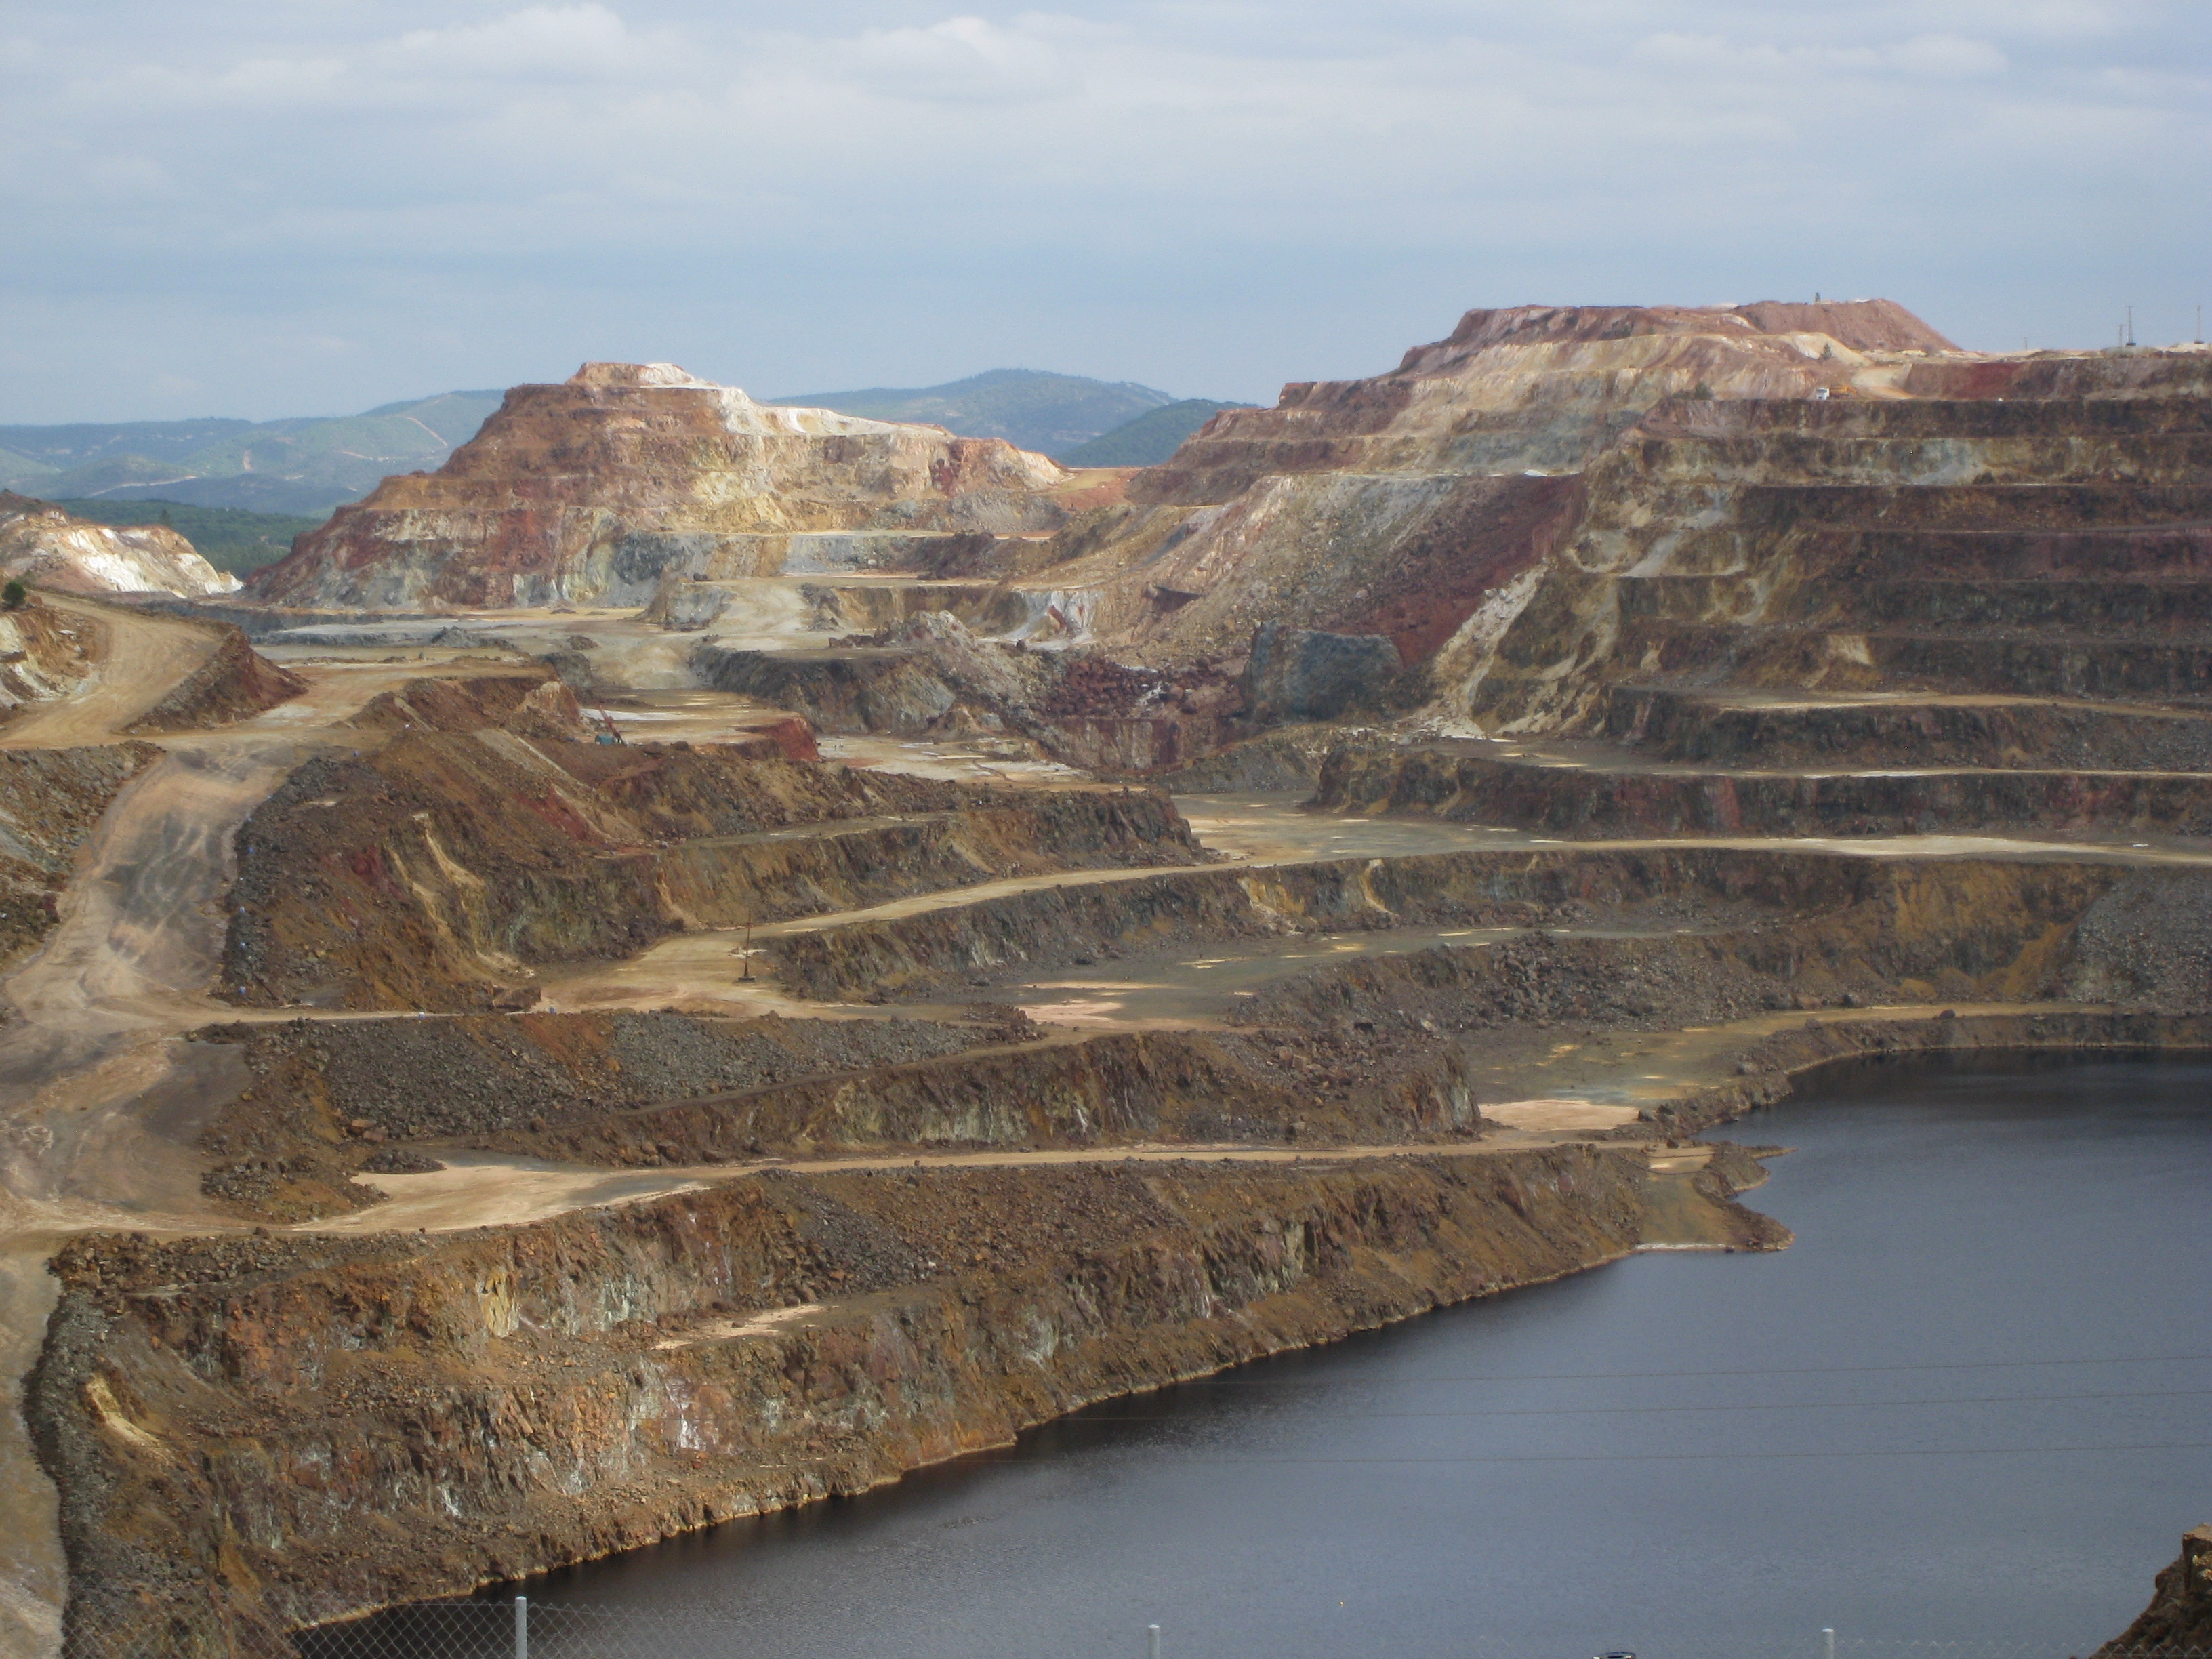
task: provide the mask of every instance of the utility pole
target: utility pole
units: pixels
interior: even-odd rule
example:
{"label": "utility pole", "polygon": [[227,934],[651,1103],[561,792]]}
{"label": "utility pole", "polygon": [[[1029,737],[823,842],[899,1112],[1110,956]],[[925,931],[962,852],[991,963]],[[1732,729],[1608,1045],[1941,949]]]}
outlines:
{"label": "utility pole", "polygon": [[2136,343],[2132,323],[2132,305],[2126,307],[2126,345],[2132,348]]}

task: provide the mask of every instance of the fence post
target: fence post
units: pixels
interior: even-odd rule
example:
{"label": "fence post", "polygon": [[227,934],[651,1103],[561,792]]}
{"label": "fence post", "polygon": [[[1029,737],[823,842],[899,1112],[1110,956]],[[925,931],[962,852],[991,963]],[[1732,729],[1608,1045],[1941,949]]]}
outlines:
{"label": "fence post", "polygon": [[1147,1659],[1161,1659],[1161,1626],[1156,1624],[1147,1626]]}
{"label": "fence post", "polygon": [[[1822,1633],[1823,1637],[1823,1652],[1824,1659],[1835,1659],[1836,1647],[1836,1632],[1832,1627],[1824,1627]],[[526,1656],[520,1656],[518,1659],[526,1659]]]}
{"label": "fence post", "polygon": [[518,1595],[514,1601],[514,1659],[528,1659],[528,1610],[526,1595]]}

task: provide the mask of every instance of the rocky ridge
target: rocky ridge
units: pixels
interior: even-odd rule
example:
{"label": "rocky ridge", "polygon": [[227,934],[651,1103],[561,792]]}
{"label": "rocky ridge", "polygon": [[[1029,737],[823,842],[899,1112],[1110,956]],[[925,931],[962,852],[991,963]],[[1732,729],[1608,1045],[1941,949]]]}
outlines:
{"label": "rocky ridge", "polygon": [[520,386],[437,472],[392,477],[300,542],[290,557],[254,573],[250,589],[256,599],[298,606],[503,606],[568,602],[644,605],[667,577],[750,576],[881,560],[955,533],[1004,534],[1050,531],[1064,515],[1048,495],[1067,476],[1054,463],[997,440],[957,439],[940,429],[756,403],[740,391],[701,380],[672,366],[591,363],[562,385]]}
{"label": "rocky ridge", "polygon": [[214,596],[236,592],[241,586],[236,578],[214,568],[179,533],[160,525],[115,526],[73,517],[60,507],[0,490],[0,577],[71,593],[163,592],[185,597]]}
{"label": "rocky ridge", "polygon": [[[1504,1156],[1406,1158],[1381,1164],[882,1171],[778,1177],[512,1228],[392,1239],[80,1240],[57,1263],[66,1286],[29,1398],[42,1455],[58,1476],[77,1587],[68,1612],[72,1640],[159,1632],[172,1646],[286,1655],[295,1626],[583,1559],[726,1518],[880,1484],[914,1467],[1007,1442],[1018,1430],[1090,1402],[1595,1265],[1642,1242],[1654,1181],[1639,1158],[1577,1147]],[[1726,1187],[1696,1200],[1723,1236],[1770,1246],[1780,1235],[1728,1203]]]}

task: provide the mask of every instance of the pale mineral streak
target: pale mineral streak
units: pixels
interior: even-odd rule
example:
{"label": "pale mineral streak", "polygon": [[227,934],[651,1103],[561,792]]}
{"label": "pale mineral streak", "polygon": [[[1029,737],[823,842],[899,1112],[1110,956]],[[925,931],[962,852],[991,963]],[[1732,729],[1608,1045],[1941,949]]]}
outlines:
{"label": "pale mineral streak", "polygon": [[740,390],[702,380],[672,364],[588,363],[566,383],[514,387],[498,412],[435,473],[396,477],[301,540],[288,559],[254,574],[253,596],[289,605],[386,607],[647,604],[667,578],[736,578],[780,574],[794,536],[848,533],[865,549],[868,538],[1047,532],[1066,516],[1045,495],[1069,476],[1054,462],[1000,441],[957,438],[939,428],[878,422],[823,410],[758,404]]}
{"label": "pale mineral streak", "polygon": [[177,531],[161,525],[112,526],[76,518],[59,507],[0,491],[0,578],[22,580],[30,586],[76,593],[167,592],[186,598],[229,593],[241,586],[237,579],[212,567]]}

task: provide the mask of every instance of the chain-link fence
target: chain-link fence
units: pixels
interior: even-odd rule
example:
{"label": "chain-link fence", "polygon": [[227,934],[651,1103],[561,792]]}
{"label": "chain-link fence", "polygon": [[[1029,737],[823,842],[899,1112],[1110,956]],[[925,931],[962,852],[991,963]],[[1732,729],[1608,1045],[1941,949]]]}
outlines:
{"label": "chain-link fence", "polygon": [[[562,1604],[517,1599],[442,1601],[405,1606],[283,1637],[158,1615],[100,1628],[74,1620],[63,1651],[66,1659],[282,1659],[288,1644],[296,1659],[797,1659],[787,1652],[765,1650],[739,1620],[725,1610]],[[2029,1642],[1951,1642],[1851,1638],[1815,1629],[1781,1640],[1650,1644],[1634,1659],[2087,1659],[2089,1649]],[[1449,1659],[1590,1659],[1586,1651],[1556,1642],[1513,1642],[1472,1632],[1449,1644]],[[1178,1647],[1173,1633],[1134,1627],[1125,1643],[1096,1653],[1041,1654],[1036,1659],[1206,1659],[1202,1651]],[[2212,1647],[2095,1649],[2096,1659],[2212,1659]],[[1334,1648],[1317,1646],[1310,1653],[1285,1653],[1280,1659],[1342,1659]]]}
{"label": "chain-link fence", "polygon": [[[789,1659],[789,1655],[758,1652],[741,1624],[727,1612],[544,1603],[518,1598],[511,1601],[454,1601],[398,1607],[359,1620],[319,1627],[295,1637],[301,1659]],[[1768,1642],[1652,1645],[1637,1659],[2074,1659],[2075,1651],[2062,1644],[2008,1642],[1931,1642],[1849,1638],[1822,1629],[1792,1638]],[[1452,1644],[1453,1659],[1589,1659],[1589,1656],[1556,1643],[1513,1643],[1473,1633]],[[1204,1655],[1179,1650],[1172,1633],[1136,1627],[1118,1652],[1101,1652],[1096,1659],[1204,1659]],[[2166,1647],[2136,1650],[2098,1649],[2098,1659],[2212,1659],[2212,1649]],[[1285,1654],[1281,1659],[1342,1659],[1317,1647],[1312,1654]]]}

